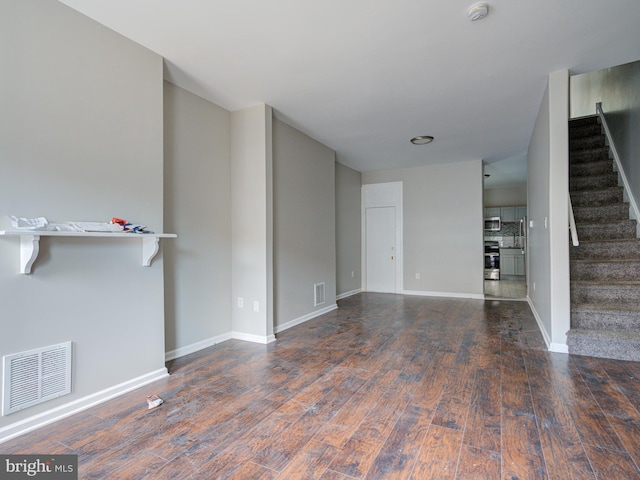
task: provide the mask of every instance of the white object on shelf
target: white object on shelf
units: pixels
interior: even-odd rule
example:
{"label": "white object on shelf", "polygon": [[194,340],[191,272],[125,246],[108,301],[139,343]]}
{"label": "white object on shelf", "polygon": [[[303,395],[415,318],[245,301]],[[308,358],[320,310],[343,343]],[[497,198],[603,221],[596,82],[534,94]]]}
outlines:
{"label": "white object on shelf", "polygon": [[142,266],[150,266],[159,249],[159,238],[176,238],[177,234],[169,234],[165,233],[159,234],[152,233],[140,234],[121,232],[116,233],[106,232],[75,232],[65,231],[7,230],[5,231],[0,231],[0,236],[20,236],[20,273],[25,274],[31,274],[31,268],[37,257],[39,252],[39,242],[41,236],[56,237],[90,237],[113,238],[123,238],[138,239],[142,240]]}
{"label": "white object on shelf", "polygon": [[9,216],[11,223],[13,227],[18,229],[35,230],[45,230],[48,223],[45,217],[29,218],[17,217],[13,216]]}

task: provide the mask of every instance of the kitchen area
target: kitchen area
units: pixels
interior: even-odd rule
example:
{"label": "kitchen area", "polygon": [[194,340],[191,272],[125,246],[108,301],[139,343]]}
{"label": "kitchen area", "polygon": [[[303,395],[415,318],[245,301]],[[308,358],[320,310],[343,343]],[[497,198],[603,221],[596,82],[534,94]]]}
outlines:
{"label": "kitchen area", "polygon": [[527,207],[522,205],[508,205],[497,207],[484,207],[484,293],[486,298],[525,299],[527,294],[526,279],[527,216]]}

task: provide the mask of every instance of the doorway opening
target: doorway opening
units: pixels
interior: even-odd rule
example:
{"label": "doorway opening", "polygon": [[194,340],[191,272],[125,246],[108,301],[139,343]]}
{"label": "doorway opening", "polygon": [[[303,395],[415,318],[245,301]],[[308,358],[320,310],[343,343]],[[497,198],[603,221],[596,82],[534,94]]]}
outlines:
{"label": "doorway opening", "polygon": [[527,295],[528,222],[527,201],[527,156],[525,151],[510,158],[484,164],[484,188],[483,192],[484,220],[484,292],[485,298],[526,299]]}

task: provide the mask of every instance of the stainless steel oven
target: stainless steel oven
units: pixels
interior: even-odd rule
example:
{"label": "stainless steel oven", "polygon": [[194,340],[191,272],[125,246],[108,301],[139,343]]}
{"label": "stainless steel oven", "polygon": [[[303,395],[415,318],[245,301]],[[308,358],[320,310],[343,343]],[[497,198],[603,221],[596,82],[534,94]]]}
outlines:
{"label": "stainless steel oven", "polygon": [[499,242],[495,241],[486,241],[484,249],[484,279],[493,280],[500,280],[500,263]]}

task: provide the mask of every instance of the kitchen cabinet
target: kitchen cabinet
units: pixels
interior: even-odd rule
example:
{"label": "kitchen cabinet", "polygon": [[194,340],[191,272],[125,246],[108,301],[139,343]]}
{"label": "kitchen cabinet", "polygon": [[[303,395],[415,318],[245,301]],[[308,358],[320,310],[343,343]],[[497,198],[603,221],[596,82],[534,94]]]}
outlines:
{"label": "kitchen cabinet", "polygon": [[520,254],[522,255],[518,255],[514,256],[515,262],[515,275],[519,275],[524,276],[525,274],[525,254]]}
{"label": "kitchen cabinet", "polygon": [[503,223],[506,222],[515,222],[516,220],[516,207],[512,206],[508,206],[506,207],[501,207],[501,220]]}
{"label": "kitchen cabinet", "polygon": [[486,207],[484,210],[485,214],[485,218],[500,217],[501,215],[501,208],[499,207]]}
{"label": "kitchen cabinet", "polygon": [[501,207],[501,212],[502,222],[518,222],[527,215],[527,206],[507,206],[505,207]]}
{"label": "kitchen cabinet", "polygon": [[521,249],[507,248],[500,248],[500,275],[525,275],[525,255]]}
{"label": "kitchen cabinet", "polygon": [[501,249],[500,260],[500,273],[502,276],[507,275],[515,275],[515,256],[503,254]]}
{"label": "kitchen cabinet", "polygon": [[527,214],[527,206],[504,206],[502,207],[484,207],[484,214],[485,218],[500,217],[502,222],[519,222],[521,218],[525,217]]}

